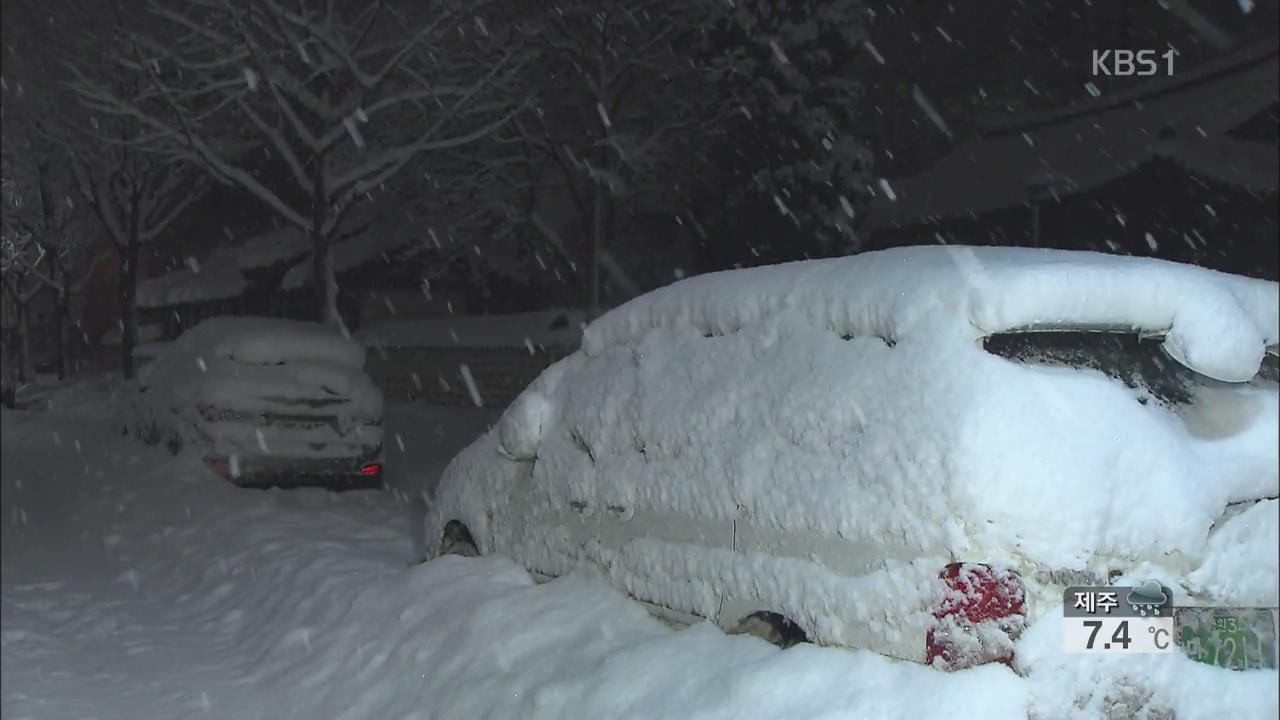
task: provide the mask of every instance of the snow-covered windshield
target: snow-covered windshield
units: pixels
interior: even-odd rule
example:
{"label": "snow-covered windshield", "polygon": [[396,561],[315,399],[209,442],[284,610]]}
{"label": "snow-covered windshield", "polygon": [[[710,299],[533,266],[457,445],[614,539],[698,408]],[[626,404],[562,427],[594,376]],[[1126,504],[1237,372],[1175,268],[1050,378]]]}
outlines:
{"label": "snow-covered windshield", "polygon": [[[1170,405],[1185,405],[1195,402],[1197,388],[1230,387],[1237,384],[1216,380],[1183,365],[1165,351],[1162,337],[1128,332],[1106,332],[1094,330],[1047,330],[994,334],[983,339],[983,348],[993,354],[1021,363],[1091,369],[1123,382],[1138,393],[1139,400],[1145,403],[1152,398]],[[1276,383],[1279,376],[1274,345],[1266,354],[1258,372],[1249,384]]]}

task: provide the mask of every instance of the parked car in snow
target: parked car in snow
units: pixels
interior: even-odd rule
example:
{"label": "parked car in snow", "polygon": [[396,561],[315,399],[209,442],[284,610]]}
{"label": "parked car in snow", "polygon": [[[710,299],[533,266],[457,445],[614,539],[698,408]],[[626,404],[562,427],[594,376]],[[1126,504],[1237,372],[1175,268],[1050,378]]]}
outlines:
{"label": "parked car in snow", "polygon": [[194,449],[209,467],[239,485],[288,485],[317,483],[342,487],[379,487],[382,480],[382,395],[364,370],[365,348],[335,330],[315,323],[267,318],[219,317],[199,323],[170,344],[153,346],[153,359],[142,367],[129,399],[126,431],[150,444],[162,443],[175,454],[185,447]]}
{"label": "parked car in snow", "polygon": [[1009,658],[1021,627],[1060,609],[1066,585],[1136,584],[1152,576],[1172,589],[1179,604],[1276,607],[1277,563],[1277,284],[1151,259],[1041,249],[915,247],[693,277],[650,293],[605,314],[586,328],[581,349],[548,369],[510,406],[495,427],[457,456],[445,471],[428,514],[426,531],[441,553],[503,553],[545,579],[585,567],[663,615],[847,647],[953,668]]}

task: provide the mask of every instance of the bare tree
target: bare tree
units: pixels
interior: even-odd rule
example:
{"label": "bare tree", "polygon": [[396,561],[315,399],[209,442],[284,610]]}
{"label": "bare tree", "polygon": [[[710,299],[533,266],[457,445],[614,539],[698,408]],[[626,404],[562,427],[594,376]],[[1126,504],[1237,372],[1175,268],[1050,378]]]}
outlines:
{"label": "bare tree", "polygon": [[[545,3],[539,15],[537,41],[544,54],[549,87],[540,100],[538,121],[525,138],[561,173],[562,185],[576,209],[582,237],[589,239],[584,259],[587,266],[586,303],[592,315],[599,313],[602,272],[613,272],[616,281],[626,282],[608,249],[642,211],[644,203],[680,206],[679,198],[691,178],[689,156],[697,151],[699,138],[724,111],[720,96],[699,84],[701,73],[689,51],[699,23],[707,14],[698,4],[673,0],[579,0],[575,2]],[[568,253],[567,242],[551,235],[547,222],[537,223],[553,247]]]}
{"label": "bare tree", "polygon": [[[129,24],[138,21],[119,0],[87,4],[53,1],[36,3],[14,0],[14,19],[23,20],[22,31],[8,38],[19,46],[15,91],[7,97],[19,119],[20,135],[6,128],[6,147],[17,152],[25,145],[39,145],[35,152],[24,153],[24,177],[43,176],[47,192],[26,192],[30,208],[71,210],[70,197],[102,226],[102,232],[43,233],[45,256],[39,273],[31,278],[52,287],[64,311],[71,295],[104,256],[88,246],[104,238],[119,262],[116,283],[122,333],[121,368],[125,378],[134,377],[133,350],[138,340],[137,284],[142,246],[160,240],[189,206],[203,195],[209,184],[206,175],[196,167],[148,152],[145,126],[126,116],[107,113],[86,114],[81,93],[87,89],[133,97],[139,94],[144,77],[119,72],[118,66],[85,60],[95,54],[107,57],[130,36]],[[71,49],[61,42],[60,29],[75,26],[77,39]],[[44,170],[35,172],[40,161]]]}
{"label": "bare tree", "polygon": [[6,174],[4,186],[4,205],[3,222],[0,226],[0,284],[13,309],[14,318],[17,322],[16,332],[3,337],[6,394],[12,389],[14,382],[24,383],[34,377],[30,349],[30,302],[45,288],[34,276],[35,271],[45,259],[43,251],[31,232],[14,221],[16,212],[22,209],[22,197],[15,192],[10,178]]}
{"label": "bare tree", "polygon": [[[6,221],[15,245],[10,248],[8,261],[24,280],[35,280],[29,291],[34,295],[42,285],[54,294],[54,311],[51,317],[56,367],[59,379],[65,379],[69,369],[69,348],[70,306],[72,294],[80,289],[103,257],[93,246],[96,235],[77,225],[82,215],[72,197],[75,191],[65,157],[40,123],[27,128],[26,136],[20,143],[21,155],[26,161],[6,171]],[[14,133],[6,133],[6,140],[15,141]]]}
{"label": "bare tree", "polygon": [[[90,109],[134,121],[146,130],[148,145],[196,162],[218,180],[240,186],[264,202],[281,219],[306,233],[310,241],[319,319],[341,326],[331,248],[349,232],[348,217],[416,157],[473,143],[497,130],[521,109],[508,100],[506,83],[523,60],[522,44],[515,33],[494,33],[474,5],[448,2],[414,10],[430,17],[407,16],[378,0],[351,2],[307,0],[285,4],[274,0],[194,0],[179,7],[154,1],[148,9],[164,28],[153,34],[134,34],[122,71],[147,81],[133,96],[83,77],[77,88]],[[247,146],[263,152],[250,155],[234,152]]]}
{"label": "bare tree", "polygon": [[92,211],[110,240],[118,260],[117,296],[121,315],[121,372],[126,379],[134,376],[133,350],[138,342],[137,288],[141,248],[160,239],[189,206],[203,196],[208,187],[207,178],[192,165],[146,151],[139,139],[144,129],[129,117],[109,116],[103,119],[93,118],[87,127],[63,127],[49,135],[59,143],[71,169],[76,189]]}
{"label": "bare tree", "polygon": [[[59,349],[61,371],[65,372],[67,326],[70,298],[103,256],[90,247],[103,236],[69,224],[92,213],[113,220],[107,226],[121,253],[120,295],[131,299],[136,278],[136,251],[127,250],[127,228],[138,227],[138,236],[153,236],[152,208],[165,206],[167,201],[156,197],[155,183],[143,181],[137,164],[124,158],[137,157],[132,149],[117,144],[120,139],[131,137],[126,126],[102,126],[86,115],[62,82],[66,79],[64,29],[76,27],[75,53],[104,49],[119,35],[120,8],[112,1],[85,5],[74,2],[13,0],[5,4],[4,42],[12,62],[6,61],[4,95],[5,209],[9,298],[51,288],[57,302],[53,318]],[[131,376],[131,347],[137,331],[131,304],[124,301],[124,370]],[[136,204],[93,189],[101,185],[142,187]],[[82,193],[92,202],[80,202]]]}
{"label": "bare tree", "polygon": [[[539,192],[547,188],[545,144],[537,145],[529,135],[530,117],[519,117],[480,142],[432,156],[429,168],[413,168],[394,183],[394,193],[376,201],[385,204],[384,212],[370,213],[380,219],[373,226],[373,232],[388,232],[388,225],[408,230],[413,240],[398,256],[415,266],[422,281],[432,283],[444,278],[466,277],[484,299],[492,296],[489,278],[498,277],[510,282],[548,285],[553,275],[555,284],[564,288],[579,266],[577,256],[551,243],[537,228]],[[575,303],[579,298],[576,294],[567,300]]]}

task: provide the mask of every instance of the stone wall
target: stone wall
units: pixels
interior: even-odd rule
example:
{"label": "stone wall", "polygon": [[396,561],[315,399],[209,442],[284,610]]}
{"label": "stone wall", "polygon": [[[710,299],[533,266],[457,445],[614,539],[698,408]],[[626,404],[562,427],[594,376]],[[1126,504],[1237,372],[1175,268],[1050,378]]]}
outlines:
{"label": "stone wall", "polygon": [[365,368],[388,399],[407,400],[437,405],[474,407],[475,403],[464,379],[461,368],[465,365],[470,372],[484,408],[504,408],[549,365],[573,352],[571,348],[551,346],[537,346],[532,354],[526,347],[406,347],[370,348]]}

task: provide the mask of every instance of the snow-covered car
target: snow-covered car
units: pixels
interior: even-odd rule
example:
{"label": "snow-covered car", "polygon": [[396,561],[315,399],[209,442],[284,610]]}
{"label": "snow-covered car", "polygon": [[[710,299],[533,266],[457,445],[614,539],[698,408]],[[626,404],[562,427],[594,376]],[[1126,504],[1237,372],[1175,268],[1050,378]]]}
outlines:
{"label": "snow-covered car", "polygon": [[581,350],[548,368],[508,409],[493,429],[458,455],[444,472],[427,517],[426,537],[443,553],[505,553],[545,579],[585,567],[669,618],[713,620],[725,628],[761,628],[775,635],[956,667],[1009,658],[1020,628],[1062,608],[1065,587],[1137,584],[1150,577],[1170,587],[1180,605],[1277,606],[1278,284],[1165,261],[1045,249],[916,247],[698,276],[649,293],[607,313],[585,328]]}
{"label": "snow-covered car", "polygon": [[346,487],[380,487],[383,467],[382,394],[364,371],[365,347],[329,327],[314,323],[269,318],[217,317],[200,323],[169,344],[156,346],[153,360],[143,366],[129,396],[126,431],[151,444],[162,443],[175,453],[192,447],[209,467],[239,485],[282,485],[318,483]]}

